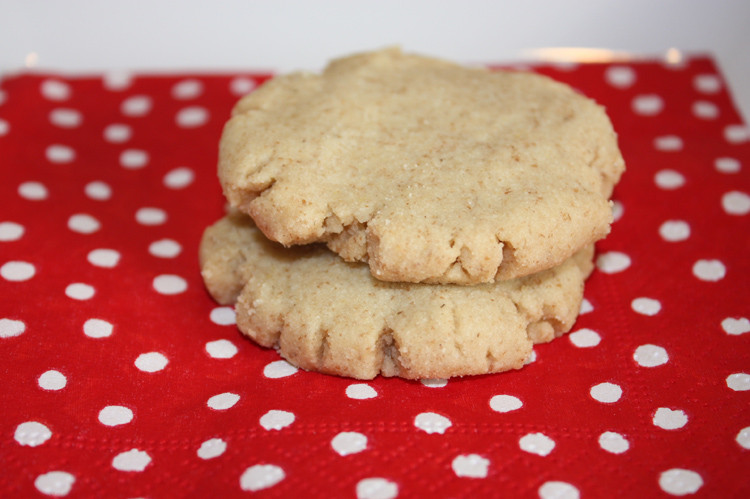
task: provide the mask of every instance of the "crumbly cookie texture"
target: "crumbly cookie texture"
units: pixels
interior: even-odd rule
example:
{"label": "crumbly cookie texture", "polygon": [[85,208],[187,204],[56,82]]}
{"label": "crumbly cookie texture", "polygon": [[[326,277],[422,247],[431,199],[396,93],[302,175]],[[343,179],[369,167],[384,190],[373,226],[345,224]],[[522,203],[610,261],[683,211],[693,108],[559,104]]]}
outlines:
{"label": "crumbly cookie texture", "polygon": [[608,233],[612,215],[608,198],[624,167],[613,128],[602,107],[567,86],[540,75],[469,68],[392,49],[334,60],[322,74],[297,73],[276,77],[237,103],[220,142],[219,176],[229,204],[250,215],[266,236],[287,246],[322,241],[347,261],[367,261],[374,277],[386,281],[472,284],[515,278],[555,266]]}
{"label": "crumbly cookie texture", "polygon": [[246,215],[232,214],[205,230],[200,249],[202,276],[211,295],[222,304],[236,303],[237,323],[241,331],[262,346],[275,348],[291,363],[304,369],[368,380],[379,375],[409,378],[442,378],[498,372],[522,367],[530,354],[534,343],[546,342],[568,331],[577,317],[583,293],[583,282],[592,269],[593,248],[588,246],[560,265],[530,276],[496,283],[469,286],[382,282],[372,277],[365,265],[345,262],[320,245],[288,248],[267,240]]}

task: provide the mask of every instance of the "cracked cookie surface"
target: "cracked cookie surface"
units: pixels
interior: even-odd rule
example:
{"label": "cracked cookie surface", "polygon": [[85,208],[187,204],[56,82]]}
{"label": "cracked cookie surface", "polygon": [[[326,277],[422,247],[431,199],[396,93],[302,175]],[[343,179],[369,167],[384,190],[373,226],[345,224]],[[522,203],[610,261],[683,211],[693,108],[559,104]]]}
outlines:
{"label": "cracked cookie surface", "polygon": [[236,304],[237,324],[241,331],[262,346],[275,348],[291,363],[305,369],[361,379],[370,379],[380,374],[408,378],[442,378],[498,372],[522,367],[532,351],[533,344],[549,341],[570,330],[577,316],[583,294],[583,282],[592,269],[593,247],[586,247],[559,266],[533,275],[501,282],[471,286],[384,282],[373,278],[365,265],[345,262],[320,245],[288,248],[267,240],[247,216],[235,213],[220,220],[205,231],[200,248],[201,271],[208,290],[222,304]]}
{"label": "cracked cookie surface", "polygon": [[332,62],[322,74],[296,73],[276,77],[237,103],[220,142],[219,175],[225,195],[232,206],[250,215],[266,236],[287,246],[321,241],[347,261],[367,261],[374,277],[386,281],[473,284],[513,278],[553,267],[607,234],[611,220],[609,197],[624,168],[615,133],[602,107],[567,86],[540,75],[469,68],[392,49],[347,57]]}

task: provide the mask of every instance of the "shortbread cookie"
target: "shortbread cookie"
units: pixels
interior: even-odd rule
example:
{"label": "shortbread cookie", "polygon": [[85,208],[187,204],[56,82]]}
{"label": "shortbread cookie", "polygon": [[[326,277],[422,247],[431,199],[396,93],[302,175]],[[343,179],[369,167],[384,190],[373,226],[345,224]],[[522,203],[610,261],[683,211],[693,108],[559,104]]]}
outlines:
{"label": "shortbread cookie", "polygon": [[602,107],[566,86],[541,75],[466,68],[443,61],[405,54],[395,49],[358,55],[334,61],[322,74],[295,73],[277,77],[240,101],[225,128],[220,145],[219,177],[230,204],[251,216],[266,236],[287,246],[322,241],[348,261],[367,261],[374,276],[383,281],[455,283],[468,284],[506,280],[555,266],[608,233],[611,215],[608,198],[624,167],[614,131]]}
{"label": "shortbread cookie", "polygon": [[289,362],[304,369],[363,379],[371,379],[379,374],[409,378],[440,378],[496,372],[520,368],[528,358],[534,343],[549,341],[570,329],[578,313],[582,297],[584,280],[592,269],[592,247],[588,246],[557,267],[518,279],[473,286],[392,283],[375,280],[364,265],[345,262],[320,245],[285,248],[266,239],[247,216],[235,214],[224,218],[205,231],[200,250],[202,274],[209,292],[221,304],[236,303],[237,323],[241,331],[263,346],[276,348]]}

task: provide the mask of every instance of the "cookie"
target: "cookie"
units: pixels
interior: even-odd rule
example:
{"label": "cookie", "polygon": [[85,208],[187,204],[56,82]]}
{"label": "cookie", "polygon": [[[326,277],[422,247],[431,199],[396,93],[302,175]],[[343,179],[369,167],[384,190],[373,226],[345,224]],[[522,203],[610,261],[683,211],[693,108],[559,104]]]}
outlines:
{"label": "cookie", "polygon": [[469,68],[392,49],[334,60],[322,74],[296,73],[276,77],[237,103],[220,141],[219,178],[230,205],[251,216],[267,237],[288,246],[322,241],[347,261],[365,261],[376,278],[386,281],[473,284],[516,278],[555,266],[608,233],[611,220],[610,195],[624,168],[613,128],[602,107],[567,86],[540,75]]}
{"label": "cookie", "polygon": [[236,302],[237,323],[241,331],[262,346],[275,348],[291,363],[304,369],[368,380],[380,374],[408,378],[442,378],[498,372],[522,367],[530,354],[534,343],[549,341],[569,330],[577,316],[582,298],[584,281],[592,269],[592,246],[585,248],[557,267],[522,278],[472,286],[385,282],[373,278],[365,265],[345,262],[320,244],[287,248],[266,239],[247,216],[233,213],[205,230],[200,249],[202,276],[211,295],[220,303],[228,305]]}

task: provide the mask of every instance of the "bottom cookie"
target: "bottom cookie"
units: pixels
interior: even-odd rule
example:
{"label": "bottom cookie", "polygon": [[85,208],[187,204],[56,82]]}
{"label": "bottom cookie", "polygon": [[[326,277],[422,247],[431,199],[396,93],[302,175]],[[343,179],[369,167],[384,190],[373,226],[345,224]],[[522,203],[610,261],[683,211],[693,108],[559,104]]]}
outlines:
{"label": "bottom cookie", "polygon": [[498,372],[522,367],[531,354],[533,344],[549,341],[569,330],[577,317],[582,299],[584,281],[592,269],[593,246],[586,248],[555,268],[514,280],[471,286],[394,283],[375,280],[365,265],[347,263],[322,246],[285,248],[267,240],[246,215],[230,214],[205,230],[200,249],[201,272],[209,293],[221,304],[236,304],[237,323],[240,330],[264,347],[273,347],[292,364],[304,369],[360,379],[371,379],[379,375],[409,378],[442,378]]}

